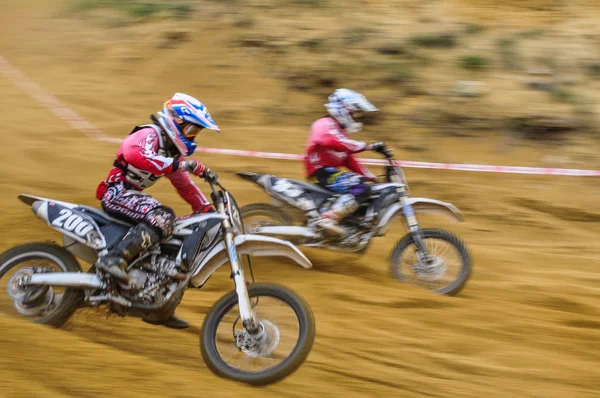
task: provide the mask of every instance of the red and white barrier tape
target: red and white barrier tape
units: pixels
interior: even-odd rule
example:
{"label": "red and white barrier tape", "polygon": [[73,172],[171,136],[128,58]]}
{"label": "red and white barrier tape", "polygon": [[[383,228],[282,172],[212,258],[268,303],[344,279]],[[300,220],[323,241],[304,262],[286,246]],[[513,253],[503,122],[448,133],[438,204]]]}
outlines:
{"label": "red and white barrier tape", "polygon": [[[0,56],[0,71],[5,77],[32,97],[39,103],[44,106],[74,129],[89,137],[100,141],[120,143],[121,139],[110,137],[78,114],[54,96],[46,92],[19,70],[10,64],[7,60]],[[600,176],[600,171],[594,170],[527,167],[466,164],[433,163],[429,162],[404,161],[396,161],[397,166],[409,168],[417,168],[499,173],[548,175],[577,176],[587,176],[596,177]],[[302,155],[213,148],[198,147],[197,151],[201,152],[237,156],[272,159],[299,160],[303,159]],[[369,165],[386,165],[387,161],[379,159],[360,159],[360,162]]]}
{"label": "red and white barrier tape", "polygon": [[[506,166],[480,165],[474,164],[459,164],[424,162],[395,160],[395,164],[401,167],[414,168],[452,170],[520,174],[554,175],[575,176],[600,176],[600,171],[592,170],[549,168]],[[245,156],[259,158],[297,160],[303,160],[303,155],[251,151],[211,148],[197,148],[197,151],[202,152],[238,156]],[[378,165],[383,166],[387,165],[387,161],[380,159],[358,159],[361,163],[369,165]]]}
{"label": "red and white barrier tape", "polygon": [[0,56],[0,72],[10,81],[28,94],[39,103],[44,106],[74,129],[88,137],[95,138],[106,137],[105,133],[84,119],[54,96],[46,92],[19,70],[11,65],[7,60]]}

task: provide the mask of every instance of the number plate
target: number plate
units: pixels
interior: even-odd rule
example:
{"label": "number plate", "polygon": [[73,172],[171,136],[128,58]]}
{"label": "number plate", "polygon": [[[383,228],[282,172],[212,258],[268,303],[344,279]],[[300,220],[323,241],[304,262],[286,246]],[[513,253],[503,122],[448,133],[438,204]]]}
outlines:
{"label": "number plate", "polygon": [[88,216],[76,210],[65,207],[53,202],[48,202],[48,224],[66,235],[91,247],[98,250],[103,249],[105,245],[103,237],[96,223]]}

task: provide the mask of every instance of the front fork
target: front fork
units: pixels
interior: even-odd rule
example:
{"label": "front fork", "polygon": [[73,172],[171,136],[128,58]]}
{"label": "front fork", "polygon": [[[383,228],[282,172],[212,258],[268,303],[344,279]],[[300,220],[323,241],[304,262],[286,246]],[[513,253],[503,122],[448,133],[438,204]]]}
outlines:
{"label": "front fork", "polygon": [[400,194],[400,202],[407,224],[409,230],[413,238],[413,240],[419,252],[416,255],[426,257],[427,255],[427,248],[421,234],[417,219],[413,208],[411,204],[409,203],[407,198],[403,191]]}
{"label": "front fork", "polygon": [[[231,276],[234,281],[236,291],[238,298],[238,302],[241,320],[246,330],[251,334],[257,333],[260,329],[254,310],[252,307],[242,266],[238,257],[231,224],[228,217],[223,222],[224,232],[224,239],[228,254],[232,273]],[[223,201],[219,201],[218,208],[219,213],[226,215]]]}

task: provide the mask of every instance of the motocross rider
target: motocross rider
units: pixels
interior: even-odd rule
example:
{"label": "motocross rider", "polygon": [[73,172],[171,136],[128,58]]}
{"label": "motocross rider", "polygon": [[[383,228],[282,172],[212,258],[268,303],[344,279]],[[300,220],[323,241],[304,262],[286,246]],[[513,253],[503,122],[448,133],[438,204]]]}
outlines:
{"label": "motocross rider", "polygon": [[[362,130],[362,123],[358,122],[365,112],[379,111],[364,95],[348,89],[341,88],[336,90],[328,97],[329,102],[325,106],[330,115],[319,119],[312,124],[304,157],[306,176],[313,183],[337,193],[342,194],[331,207],[329,211],[325,212],[316,222],[317,227],[332,235],[340,237],[346,236],[346,231],[338,224],[341,219],[357,210],[360,204],[367,200],[371,193],[371,185],[376,177],[355,159],[354,154],[367,150],[371,150],[392,155],[391,150],[387,148],[383,142],[369,144],[350,139],[348,134],[353,134]],[[345,171],[340,168],[345,167],[351,171]]]}
{"label": "motocross rider", "polygon": [[[216,180],[217,176],[197,160],[183,158],[193,154],[196,148],[195,138],[202,129],[220,130],[203,103],[187,94],[177,93],[164,103],[162,111],[158,111],[158,118],[151,114],[152,124],[136,126],[122,144],[117,152],[113,167],[106,179],[99,184],[95,197],[100,200],[103,208],[108,214],[130,222],[135,225],[115,247],[97,261],[96,268],[109,274],[123,283],[127,283],[129,278],[126,272],[127,265],[144,251],[172,233],[175,220],[174,211],[143,191],[151,186],[161,177],[166,176],[184,200],[190,204],[194,213],[214,212],[211,204],[192,180],[188,173],[210,180]],[[147,323],[160,324],[175,328],[184,328],[188,326],[186,322],[172,314],[167,320],[157,321],[148,317],[144,319]]]}

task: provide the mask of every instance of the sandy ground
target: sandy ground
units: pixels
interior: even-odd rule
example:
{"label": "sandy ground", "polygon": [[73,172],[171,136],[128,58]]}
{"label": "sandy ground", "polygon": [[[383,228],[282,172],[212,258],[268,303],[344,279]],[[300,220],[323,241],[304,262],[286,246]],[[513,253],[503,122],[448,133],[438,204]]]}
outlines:
{"label": "sandy ground", "polygon": [[[586,397],[599,396],[600,326],[600,261],[598,196],[600,189],[594,180],[585,178],[524,176],[407,169],[414,196],[431,197],[452,202],[464,212],[467,222],[457,225],[437,216],[420,217],[424,226],[447,228],[460,235],[468,243],[474,258],[474,275],[459,297],[441,297],[394,281],[387,270],[387,253],[404,232],[399,227],[376,241],[364,258],[306,250],[316,267],[306,271],[286,261],[259,261],[256,269],[259,280],[283,282],[303,295],[313,307],[317,323],[317,340],[307,362],[290,379],[258,390],[214,377],[202,362],[198,348],[198,332],[205,312],[223,293],[233,288],[223,268],[202,291],[188,291],[178,312],[191,322],[192,328],[181,332],[148,325],[134,319],[113,319],[86,310],[76,314],[64,329],[56,330],[5,315],[0,316],[0,397],[94,397],[99,396],[140,397],[152,394],[171,397],[260,395],[265,396],[329,396]],[[140,63],[134,68],[122,65],[101,50],[101,36],[94,29],[73,38],[83,21],[64,24],[50,11],[35,8],[42,2],[32,1],[1,12],[0,54],[112,136],[123,136],[138,120],[142,122],[172,90],[186,90],[182,76],[167,72],[166,63]],[[105,176],[116,150],[115,144],[94,142],[74,131],[4,78],[0,78],[1,144],[0,202],[2,206],[0,249],[24,242],[59,238],[32,214],[15,196],[23,192],[92,205],[96,183]],[[207,137],[206,146],[298,152],[305,138],[305,127],[253,127],[226,114],[243,105],[240,93],[255,92],[258,103],[268,96],[258,89],[279,91],[275,83],[246,68],[232,70],[215,66],[198,71],[210,76],[198,79],[191,92],[203,92],[214,109],[227,109],[212,113],[225,130],[220,137]],[[202,160],[216,170],[241,205],[266,199],[254,185],[236,179],[231,173],[241,170],[265,171],[300,178],[300,165],[293,162],[201,155]],[[445,141],[439,160],[451,157],[519,165],[533,163],[542,151],[528,148],[516,150],[506,157],[491,150],[497,144],[491,140]],[[188,210],[165,181],[151,191],[182,215]],[[219,79],[231,79],[221,90],[210,89]],[[214,60],[227,49],[215,49],[207,64],[218,64]]]}

